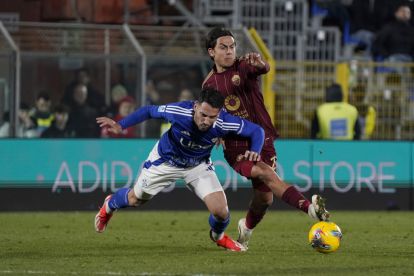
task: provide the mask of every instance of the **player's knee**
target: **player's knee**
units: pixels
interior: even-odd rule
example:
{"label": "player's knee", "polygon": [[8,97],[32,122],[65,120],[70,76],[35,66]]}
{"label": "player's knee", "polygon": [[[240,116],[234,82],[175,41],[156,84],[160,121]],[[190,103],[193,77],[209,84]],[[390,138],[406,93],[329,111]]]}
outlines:
{"label": "player's knee", "polygon": [[274,180],[275,176],[276,176],[272,168],[268,165],[263,162],[258,162],[253,166],[252,171],[252,177],[260,180],[265,183],[267,183],[273,180]]}
{"label": "player's knee", "polygon": [[228,218],[229,214],[228,208],[226,207],[222,208],[215,208],[211,211],[212,215],[221,220],[226,220]]}

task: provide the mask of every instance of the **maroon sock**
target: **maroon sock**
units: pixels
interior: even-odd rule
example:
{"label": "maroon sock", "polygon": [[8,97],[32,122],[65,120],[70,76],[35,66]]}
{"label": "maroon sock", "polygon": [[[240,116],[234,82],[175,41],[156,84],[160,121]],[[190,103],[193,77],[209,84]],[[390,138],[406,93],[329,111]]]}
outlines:
{"label": "maroon sock", "polygon": [[262,220],[266,212],[267,208],[263,209],[265,210],[260,210],[259,212],[256,210],[253,211],[250,207],[246,216],[246,227],[250,229],[254,229],[258,223]]}
{"label": "maroon sock", "polygon": [[308,212],[308,208],[310,204],[310,201],[305,198],[294,186],[290,186],[283,194],[282,196],[282,200],[292,206],[296,208],[301,210],[306,213]]}

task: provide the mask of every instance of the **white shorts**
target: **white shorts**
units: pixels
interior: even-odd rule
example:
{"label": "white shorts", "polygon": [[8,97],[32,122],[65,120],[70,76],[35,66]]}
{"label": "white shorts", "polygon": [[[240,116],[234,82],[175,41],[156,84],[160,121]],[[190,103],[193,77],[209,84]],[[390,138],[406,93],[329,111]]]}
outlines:
{"label": "white shorts", "polygon": [[[134,192],[138,199],[146,200],[150,199],[164,189],[174,184],[179,179],[183,179],[190,190],[191,190],[202,200],[209,194],[219,191],[224,191],[220,183],[214,170],[213,164],[203,163],[197,166],[189,168],[181,168],[175,167],[167,163],[163,163],[159,165],[152,165],[148,168],[143,168],[139,177],[134,186]],[[154,161],[160,158],[158,151],[158,142],[148,156],[147,161]]]}

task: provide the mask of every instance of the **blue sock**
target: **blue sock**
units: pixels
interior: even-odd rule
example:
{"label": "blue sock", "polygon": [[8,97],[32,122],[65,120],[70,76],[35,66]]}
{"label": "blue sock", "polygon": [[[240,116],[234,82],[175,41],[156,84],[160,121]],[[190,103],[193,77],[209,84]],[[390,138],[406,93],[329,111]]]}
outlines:
{"label": "blue sock", "polygon": [[111,198],[108,202],[108,207],[112,210],[114,210],[127,207],[129,206],[128,201],[128,194],[130,190],[130,188],[121,188],[114,194],[113,194]]}
{"label": "blue sock", "polygon": [[217,219],[214,215],[210,214],[209,219],[209,223],[213,232],[214,235],[213,236],[216,240],[221,238],[222,235],[229,224],[230,220],[230,213],[228,216],[225,220],[221,220]]}

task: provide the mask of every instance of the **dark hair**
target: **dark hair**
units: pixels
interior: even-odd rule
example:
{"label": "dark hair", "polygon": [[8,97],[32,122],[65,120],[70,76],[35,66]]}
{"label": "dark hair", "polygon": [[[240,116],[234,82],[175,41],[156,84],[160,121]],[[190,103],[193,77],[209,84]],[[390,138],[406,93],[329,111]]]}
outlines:
{"label": "dark hair", "polygon": [[213,48],[216,46],[218,38],[225,36],[230,36],[234,38],[234,36],[231,31],[222,27],[215,27],[207,34],[205,44],[207,52],[209,48]]}
{"label": "dark hair", "polygon": [[50,97],[48,93],[46,91],[43,91],[39,92],[39,93],[37,97],[37,100],[42,99],[44,99],[46,101],[50,101]]}
{"label": "dark hair", "polygon": [[341,102],[343,99],[343,94],[342,89],[340,85],[336,83],[333,84],[326,88],[325,94],[326,102]]}
{"label": "dark hair", "polygon": [[224,97],[216,90],[212,88],[204,88],[201,92],[199,98],[198,97],[198,102],[201,103],[205,102],[212,106],[213,108],[217,108],[220,109],[223,107],[224,103]]}

